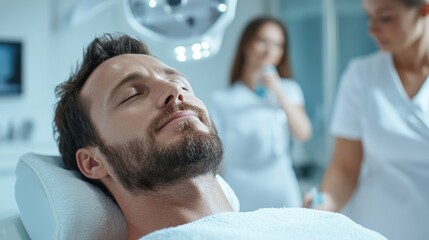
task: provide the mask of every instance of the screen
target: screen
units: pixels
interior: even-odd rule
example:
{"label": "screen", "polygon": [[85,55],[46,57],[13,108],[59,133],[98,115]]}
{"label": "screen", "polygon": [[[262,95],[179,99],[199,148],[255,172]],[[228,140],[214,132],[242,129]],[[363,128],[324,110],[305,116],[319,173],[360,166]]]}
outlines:
{"label": "screen", "polygon": [[4,41],[0,41],[0,96],[7,95],[18,95],[22,93],[22,45],[20,42]]}

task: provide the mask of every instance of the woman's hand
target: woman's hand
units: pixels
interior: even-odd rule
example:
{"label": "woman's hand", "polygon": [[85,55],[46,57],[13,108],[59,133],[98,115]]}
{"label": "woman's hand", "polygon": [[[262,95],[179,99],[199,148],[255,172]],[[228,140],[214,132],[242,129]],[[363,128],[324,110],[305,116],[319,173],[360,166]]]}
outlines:
{"label": "woman's hand", "polygon": [[[323,203],[315,207],[317,209],[333,211],[339,211],[347,204],[355,190],[358,180],[363,157],[363,149],[361,141],[337,137],[335,140],[333,155],[331,162],[325,173],[321,186],[323,194]],[[303,207],[310,207],[313,200],[313,195],[307,193],[304,198]]]}
{"label": "woman's hand", "polygon": [[277,72],[275,71],[265,71],[261,73],[261,82],[270,90],[274,93],[277,99],[278,99],[284,96],[283,95],[281,83],[281,79]]}
{"label": "woman's hand", "polygon": [[316,192],[316,193],[312,190],[305,194],[303,202],[302,207],[307,208],[311,208],[319,210],[333,211],[334,210],[334,206],[332,197],[328,194],[323,192]]}

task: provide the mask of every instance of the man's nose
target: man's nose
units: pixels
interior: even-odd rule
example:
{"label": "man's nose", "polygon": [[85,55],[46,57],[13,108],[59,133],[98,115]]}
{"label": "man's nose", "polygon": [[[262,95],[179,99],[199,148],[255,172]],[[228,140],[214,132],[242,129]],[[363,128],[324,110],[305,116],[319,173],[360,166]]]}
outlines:
{"label": "man's nose", "polygon": [[158,91],[160,92],[160,95],[157,101],[157,106],[158,108],[162,108],[170,104],[177,104],[184,101],[185,97],[182,88],[179,84],[171,82],[159,82],[159,87]]}

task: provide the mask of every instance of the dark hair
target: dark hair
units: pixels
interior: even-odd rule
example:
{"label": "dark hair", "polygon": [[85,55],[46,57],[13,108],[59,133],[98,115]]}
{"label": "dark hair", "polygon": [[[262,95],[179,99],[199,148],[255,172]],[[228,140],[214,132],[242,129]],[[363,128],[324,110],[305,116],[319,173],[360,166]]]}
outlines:
{"label": "dark hair", "polygon": [[[83,61],[71,74],[67,81],[57,86],[55,90],[58,101],[55,107],[55,113],[53,126],[55,138],[64,162],[67,168],[73,170],[79,170],[77,164],[75,155],[78,149],[89,146],[100,146],[102,143],[100,138],[89,117],[88,104],[80,96],[80,92],[83,86],[90,75],[97,67],[105,61],[116,56],[124,54],[143,54],[150,55],[149,51],[146,45],[141,41],[122,34],[114,33],[108,33],[94,39],[88,46],[84,52]],[[86,178],[86,180],[94,183],[106,191],[104,187],[99,181],[95,181]]]}
{"label": "dark hair", "polygon": [[290,78],[292,74],[291,73],[291,69],[289,61],[288,50],[288,38],[286,29],[283,23],[276,19],[268,16],[254,18],[245,28],[243,32],[239,41],[238,45],[233,62],[231,71],[230,76],[230,83],[231,85],[238,80],[241,76],[244,65],[245,58],[244,54],[244,50],[247,45],[252,41],[259,30],[264,24],[269,23],[273,23],[279,26],[283,33],[284,38],[283,55],[280,62],[278,66],[276,66],[280,76],[283,78]]}
{"label": "dark hair", "polygon": [[403,4],[409,7],[420,7],[424,4],[427,3],[427,0],[400,0]]}

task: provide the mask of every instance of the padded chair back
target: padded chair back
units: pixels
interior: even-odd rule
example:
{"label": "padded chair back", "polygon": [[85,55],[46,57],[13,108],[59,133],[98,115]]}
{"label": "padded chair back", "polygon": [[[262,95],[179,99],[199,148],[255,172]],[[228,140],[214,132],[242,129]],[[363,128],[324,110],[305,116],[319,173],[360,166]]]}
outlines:
{"label": "padded chair back", "polygon": [[[124,239],[127,235],[127,226],[125,218],[117,205],[97,187],[82,179],[80,173],[66,169],[62,159],[56,156],[49,156],[31,153],[27,153],[21,157],[17,164],[16,173],[15,195],[23,225],[31,239],[39,240],[52,239]],[[234,192],[219,175],[217,178],[228,200],[235,211],[239,211],[239,202]]]}

